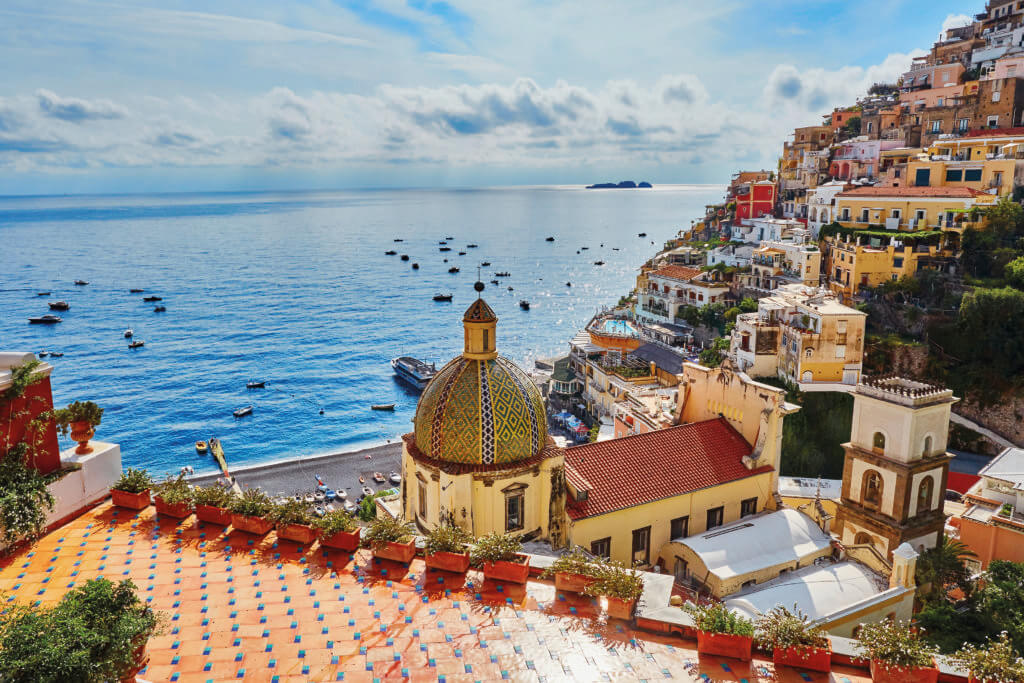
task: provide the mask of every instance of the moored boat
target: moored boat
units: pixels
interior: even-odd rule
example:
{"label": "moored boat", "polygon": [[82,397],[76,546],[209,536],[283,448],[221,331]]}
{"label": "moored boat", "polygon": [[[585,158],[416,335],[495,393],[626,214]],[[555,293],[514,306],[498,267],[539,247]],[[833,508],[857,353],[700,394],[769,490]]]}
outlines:
{"label": "moored boat", "polygon": [[44,291],[40,292],[37,292],[37,296],[47,296],[51,295],[51,291]]}
{"label": "moored boat", "polygon": [[142,347],[146,344],[143,340],[135,340],[130,342],[128,346],[129,349],[133,349]]}
{"label": "moored boat", "polygon": [[124,338],[132,338],[134,333],[132,328],[129,328],[125,330],[123,334]]}
{"label": "moored boat", "polygon": [[526,300],[521,300],[519,303],[520,308],[524,310],[529,310],[530,308],[530,302]]}
{"label": "moored boat", "polygon": [[130,294],[131,293],[141,293],[145,291],[144,289],[140,288],[133,288],[129,289]]}
{"label": "moored boat", "polygon": [[74,284],[78,286],[84,286],[89,284],[89,282],[88,281],[80,280],[76,280],[75,279]]}
{"label": "moored boat", "polygon": [[243,417],[252,413],[254,408],[252,405],[250,405],[234,410],[233,413],[234,417],[239,418]]}
{"label": "moored boat", "polygon": [[452,301],[453,295],[449,293],[449,294],[438,293],[433,296],[434,301],[444,302],[448,302]]}
{"label": "moored boat", "polygon": [[65,311],[69,310],[70,306],[68,302],[62,300],[54,302],[48,302],[48,305],[51,310]]}
{"label": "moored boat", "polygon": [[148,296],[143,298],[143,301],[148,302],[153,302],[162,301],[162,297],[158,296]]}
{"label": "moored boat", "polygon": [[254,381],[252,380],[247,382],[246,386],[248,389],[263,388],[265,387],[265,381]]}
{"label": "moored boat", "polygon": [[419,264],[417,263],[413,263],[412,266],[412,268],[418,270],[419,268]]}
{"label": "moored boat", "polygon": [[403,254],[400,256],[400,260],[405,261],[409,261],[410,259],[409,255],[407,254]]}
{"label": "moored boat", "polygon": [[389,250],[385,252],[385,255],[393,256],[391,255],[397,255],[397,251],[393,250]]}
{"label": "moored boat", "polygon": [[467,243],[467,248],[477,248],[478,246],[478,244],[472,243],[468,244]]}
{"label": "moored boat", "polygon": [[441,252],[450,252],[452,248],[448,247],[440,247],[439,250]]}
{"label": "moored boat", "polygon": [[50,352],[50,356],[54,358],[58,358],[63,357],[64,353],[62,352]]}
{"label": "moored boat", "polygon": [[545,241],[550,242],[554,242],[555,240],[556,239],[552,236],[548,236]]}
{"label": "moored boat", "polygon": [[195,449],[197,453],[201,454],[205,454],[208,450],[208,446],[206,442],[201,440],[195,442]]}
{"label": "moored boat", "polygon": [[154,312],[164,312],[166,311],[166,307],[162,305],[157,305],[159,306],[154,307]]}
{"label": "moored boat", "polygon": [[421,390],[427,385],[437,372],[436,365],[432,363],[428,365],[427,363],[413,357],[403,356],[392,360],[391,365],[396,375],[401,379]]}
{"label": "moored boat", "polygon": [[378,483],[385,483],[386,479],[382,472],[374,472],[372,476],[373,480]]}
{"label": "moored boat", "polygon": [[377,411],[393,411],[395,407],[394,402],[389,404],[375,404],[371,405],[371,409]]}
{"label": "moored boat", "polygon": [[483,267],[486,267],[491,265],[491,262],[487,261],[483,261],[480,265]]}
{"label": "moored boat", "polygon": [[447,271],[450,273],[456,273],[460,272],[460,269],[457,267],[452,267]]}
{"label": "moored boat", "polygon": [[58,316],[50,314],[48,314],[41,316],[28,318],[30,324],[56,324],[62,322],[62,318]]}

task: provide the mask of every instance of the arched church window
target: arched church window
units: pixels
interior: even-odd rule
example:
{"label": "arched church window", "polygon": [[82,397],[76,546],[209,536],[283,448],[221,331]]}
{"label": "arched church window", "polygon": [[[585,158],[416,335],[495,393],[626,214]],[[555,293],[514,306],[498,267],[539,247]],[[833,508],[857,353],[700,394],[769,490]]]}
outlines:
{"label": "arched church window", "polygon": [[863,491],[862,498],[864,502],[876,505],[880,502],[883,484],[880,474],[876,471],[870,470],[864,473],[863,484]]}
{"label": "arched church window", "polygon": [[930,435],[925,437],[923,447],[922,456],[926,457],[930,455],[932,451],[932,438]]}
{"label": "arched church window", "polygon": [[874,449],[878,449],[884,452],[886,440],[885,435],[881,432],[875,432],[873,436],[873,440],[872,445]]}
{"label": "arched church window", "polygon": [[932,476],[928,476],[921,481],[918,488],[918,493],[917,508],[918,514],[925,512],[930,511],[932,507],[932,498],[934,485]]}
{"label": "arched church window", "polygon": [[854,545],[871,545],[873,541],[871,537],[868,533],[864,532],[858,532],[854,538]]}

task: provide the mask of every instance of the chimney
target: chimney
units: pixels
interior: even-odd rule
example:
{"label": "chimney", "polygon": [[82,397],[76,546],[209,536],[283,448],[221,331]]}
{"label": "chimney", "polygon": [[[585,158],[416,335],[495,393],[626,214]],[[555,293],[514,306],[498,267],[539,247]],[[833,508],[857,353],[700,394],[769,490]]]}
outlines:
{"label": "chimney", "polygon": [[895,588],[899,587],[916,588],[915,574],[916,564],[919,554],[905,541],[893,551],[892,571],[889,584],[890,588]]}

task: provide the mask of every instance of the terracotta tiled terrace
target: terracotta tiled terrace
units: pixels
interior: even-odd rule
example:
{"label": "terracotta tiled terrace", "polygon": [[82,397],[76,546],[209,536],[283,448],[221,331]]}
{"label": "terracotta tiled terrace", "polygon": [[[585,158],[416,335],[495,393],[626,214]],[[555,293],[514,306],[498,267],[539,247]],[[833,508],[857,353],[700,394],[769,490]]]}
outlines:
{"label": "terracotta tiled terrace", "polygon": [[550,583],[534,579],[525,587],[482,582],[476,571],[465,576],[425,571],[421,559],[408,566],[375,562],[367,550],[355,555],[277,541],[273,533],[261,538],[189,520],[158,519],[152,506],[139,514],[103,504],[53,532],[29,548],[6,559],[0,569],[0,587],[11,600],[53,602],[72,586],[101,575],[115,581],[130,577],[153,608],[168,615],[165,632],[149,641],[150,665],[139,676],[148,681],[372,681],[395,680],[488,681],[588,681],[681,680],[867,683],[866,671],[839,668],[830,675],[774,669],[770,663],[758,660],[749,665],[733,660],[696,656],[694,641],[636,631],[626,623],[607,619],[595,602],[584,596],[557,594]]}

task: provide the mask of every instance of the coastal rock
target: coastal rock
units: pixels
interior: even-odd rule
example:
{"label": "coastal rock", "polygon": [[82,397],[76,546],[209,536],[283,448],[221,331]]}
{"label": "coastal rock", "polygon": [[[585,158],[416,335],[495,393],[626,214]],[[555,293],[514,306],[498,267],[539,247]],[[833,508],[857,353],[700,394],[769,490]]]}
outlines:
{"label": "coastal rock", "polygon": [[605,183],[597,183],[592,185],[586,186],[586,189],[623,189],[652,188],[652,186],[649,182],[643,181],[638,184],[631,180],[626,180],[616,183],[609,182]]}

